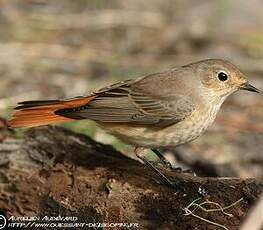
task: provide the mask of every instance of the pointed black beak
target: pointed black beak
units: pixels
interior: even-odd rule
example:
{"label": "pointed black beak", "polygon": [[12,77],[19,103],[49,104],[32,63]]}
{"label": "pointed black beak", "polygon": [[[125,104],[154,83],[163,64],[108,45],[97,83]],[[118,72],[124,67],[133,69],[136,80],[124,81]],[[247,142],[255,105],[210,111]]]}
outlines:
{"label": "pointed black beak", "polygon": [[245,90],[247,90],[253,92],[260,93],[260,91],[255,87],[247,82],[240,86],[240,89]]}

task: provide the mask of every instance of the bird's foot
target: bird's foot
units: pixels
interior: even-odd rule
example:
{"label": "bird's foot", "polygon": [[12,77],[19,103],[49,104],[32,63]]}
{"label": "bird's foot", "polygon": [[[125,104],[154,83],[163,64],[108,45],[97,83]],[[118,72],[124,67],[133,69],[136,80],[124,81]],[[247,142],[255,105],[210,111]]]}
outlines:
{"label": "bird's foot", "polygon": [[190,169],[183,169],[180,167],[173,167],[172,170],[173,172],[180,173],[184,173],[189,174],[193,176],[196,176],[195,172],[194,172]]}
{"label": "bird's foot", "polygon": [[167,169],[174,172],[179,173],[185,173],[190,174],[194,176],[196,176],[196,174],[190,169],[186,169],[184,170],[180,167],[176,167],[172,166],[172,165],[163,155],[160,151],[156,149],[152,149],[152,151],[156,154],[163,164],[165,168],[166,169]]}
{"label": "bird's foot", "polygon": [[151,149],[158,157],[161,161],[165,167],[166,168],[170,170],[174,169],[173,168],[172,164],[167,160],[159,150],[155,149]]}
{"label": "bird's foot", "polygon": [[[184,190],[184,186],[182,186],[177,182],[173,181],[161,172],[157,166],[156,168],[156,163],[154,163],[148,160],[144,155],[142,149],[138,148],[135,148],[135,152],[136,156],[144,162],[146,166],[150,167],[159,177],[161,180],[162,181],[157,181],[158,184],[163,184],[171,188],[177,192],[182,191],[180,192],[185,192]],[[183,170],[180,168],[176,168],[172,167],[172,166],[168,160],[168,164],[165,163],[169,169],[173,171],[176,170],[177,170],[182,173],[187,172],[189,173],[189,170]],[[161,157],[161,159],[166,159],[163,157]],[[156,181],[157,180],[153,178],[153,180],[154,180]],[[162,162],[166,162],[164,161],[162,160]]]}

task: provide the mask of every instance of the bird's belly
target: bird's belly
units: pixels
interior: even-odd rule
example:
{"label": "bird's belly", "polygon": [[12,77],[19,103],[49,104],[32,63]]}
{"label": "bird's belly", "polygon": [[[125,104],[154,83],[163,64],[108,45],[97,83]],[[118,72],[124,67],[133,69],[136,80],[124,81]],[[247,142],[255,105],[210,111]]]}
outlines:
{"label": "bird's belly", "polygon": [[202,134],[213,121],[215,117],[215,114],[208,113],[200,115],[199,113],[194,113],[186,119],[180,122],[170,126],[163,128],[154,128],[150,126],[135,126],[124,124],[112,124],[101,124],[103,128],[124,141],[137,146],[156,148],[165,147],[173,147],[193,140]]}

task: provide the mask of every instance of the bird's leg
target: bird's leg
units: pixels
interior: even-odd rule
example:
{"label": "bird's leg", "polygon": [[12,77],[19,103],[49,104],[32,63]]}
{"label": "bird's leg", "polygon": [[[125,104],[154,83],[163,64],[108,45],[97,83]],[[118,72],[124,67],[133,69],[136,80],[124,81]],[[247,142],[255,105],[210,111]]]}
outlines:
{"label": "bird's leg", "polygon": [[186,173],[193,174],[192,170],[190,169],[183,170],[181,167],[173,167],[171,163],[167,160],[159,150],[155,149],[151,149],[158,157],[166,167],[167,168],[171,170],[172,171],[180,173]]}
{"label": "bird's leg", "polygon": [[[190,168],[186,169],[183,170],[183,169],[179,167],[180,168],[176,168],[174,169],[178,171],[176,172],[180,172],[190,174],[193,176],[196,176],[196,173],[191,169]],[[175,156],[176,160],[178,157],[178,159],[182,158],[180,152],[178,150],[174,150],[173,152]],[[180,160],[183,162],[185,161]],[[187,163],[186,161],[185,163]]]}
{"label": "bird's leg", "polygon": [[173,166],[172,165],[163,155],[159,150],[155,149],[151,149],[158,157],[167,168],[173,170]]}
{"label": "bird's leg", "polygon": [[151,162],[146,159],[143,153],[145,149],[137,147],[136,146],[135,151],[136,156],[140,159],[149,167],[161,178],[164,183],[170,187],[178,189],[177,188],[177,184],[174,182],[173,182],[170,180],[154,166]]}
{"label": "bird's leg", "polygon": [[171,163],[167,160],[159,150],[155,149],[151,149],[159,158],[166,167],[167,168],[171,170],[172,171],[181,172],[185,172],[181,169],[183,168],[177,167],[173,167]]}

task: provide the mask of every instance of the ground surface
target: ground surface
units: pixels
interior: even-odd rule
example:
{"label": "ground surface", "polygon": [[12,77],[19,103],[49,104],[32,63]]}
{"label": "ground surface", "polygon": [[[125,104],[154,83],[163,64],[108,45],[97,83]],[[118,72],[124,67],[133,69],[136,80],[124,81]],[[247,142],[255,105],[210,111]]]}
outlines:
{"label": "ground surface", "polygon": [[[252,179],[224,178],[217,178],[195,177],[191,175],[176,173],[163,170],[166,176],[178,184],[178,189],[176,190],[159,183],[160,179],[141,163],[124,156],[111,147],[97,143],[83,135],[77,134],[61,128],[51,127],[33,129],[25,134],[24,138],[20,140],[14,139],[11,134],[0,146],[1,159],[0,174],[0,204],[1,210],[8,217],[13,216],[36,216],[40,218],[47,216],[72,216],[78,219],[77,223],[135,223],[139,226],[131,229],[238,229],[252,204],[256,201],[263,189],[263,184]],[[38,221],[44,223],[49,221]],[[63,221],[52,221],[58,223]]]}

